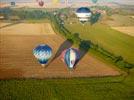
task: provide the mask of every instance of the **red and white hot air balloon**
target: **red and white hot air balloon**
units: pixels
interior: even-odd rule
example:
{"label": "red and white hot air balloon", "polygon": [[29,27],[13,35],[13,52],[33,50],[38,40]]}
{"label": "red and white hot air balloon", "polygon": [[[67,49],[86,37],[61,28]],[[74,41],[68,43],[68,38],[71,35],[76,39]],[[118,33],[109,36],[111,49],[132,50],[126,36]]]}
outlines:
{"label": "red and white hot air balloon", "polygon": [[42,0],[35,0],[38,2],[39,6],[43,7],[44,5],[44,1]]}

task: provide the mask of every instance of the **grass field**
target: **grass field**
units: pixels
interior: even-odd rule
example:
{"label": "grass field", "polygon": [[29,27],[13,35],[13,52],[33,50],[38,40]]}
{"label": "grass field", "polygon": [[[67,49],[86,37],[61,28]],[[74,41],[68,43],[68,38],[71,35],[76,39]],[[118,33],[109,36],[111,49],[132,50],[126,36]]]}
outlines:
{"label": "grass field", "polygon": [[131,53],[134,51],[134,48],[131,47],[134,47],[134,37],[129,36],[118,31],[112,29],[106,25],[103,25],[99,23],[93,25],[87,24],[86,23],[83,27],[83,25],[77,22],[78,23],[70,24],[66,23],[65,26],[73,33],[79,33],[80,37],[86,40],[90,40],[95,43],[100,45],[100,46],[113,53],[116,55],[121,56],[123,56],[124,59],[129,62],[132,63],[134,62],[134,54]]}
{"label": "grass field", "polygon": [[125,78],[121,77],[115,77],[95,78],[86,78],[64,79],[53,79],[37,80],[33,79],[15,80],[1,80],[0,83],[0,98],[3,100],[30,100],[28,99],[33,100],[133,100],[134,96],[134,69],[132,69],[129,74],[130,75]]}
{"label": "grass field", "polygon": [[32,19],[28,19],[23,22],[28,23],[50,23],[50,20],[46,19],[40,19],[36,20]]}

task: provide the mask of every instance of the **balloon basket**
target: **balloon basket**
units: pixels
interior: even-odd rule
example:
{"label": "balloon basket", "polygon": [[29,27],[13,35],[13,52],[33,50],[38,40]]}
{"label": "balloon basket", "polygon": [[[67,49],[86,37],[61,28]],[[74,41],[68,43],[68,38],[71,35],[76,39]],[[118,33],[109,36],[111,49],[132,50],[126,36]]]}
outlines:
{"label": "balloon basket", "polygon": [[41,64],[42,68],[43,67],[47,66],[45,64]]}

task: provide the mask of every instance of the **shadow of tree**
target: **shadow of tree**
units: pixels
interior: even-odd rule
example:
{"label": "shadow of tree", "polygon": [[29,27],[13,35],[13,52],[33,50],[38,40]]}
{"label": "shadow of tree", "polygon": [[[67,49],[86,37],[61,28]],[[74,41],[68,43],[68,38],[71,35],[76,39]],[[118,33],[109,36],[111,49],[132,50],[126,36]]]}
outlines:
{"label": "shadow of tree", "polygon": [[82,40],[79,45],[80,58],[81,60],[89,50],[90,48],[90,41],[88,40]]}
{"label": "shadow of tree", "polygon": [[69,48],[73,45],[73,41],[70,39],[68,39],[62,43],[57,51],[55,55],[52,59],[46,66],[46,67],[50,65],[49,64],[53,62],[54,60],[60,56],[63,51]]}
{"label": "shadow of tree", "polygon": [[74,43],[79,44],[79,43],[81,40],[80,36],[79,38],[79,33],[74,33],[73,36]]}
{"label": "shadow of tree", "polygon": [[100,20],[101,13],[98,13],[98,12],[94,14],[93,13],[90,19],[90,21],[91,25],[96,24],[94,23],[98,22],[99,18]]}

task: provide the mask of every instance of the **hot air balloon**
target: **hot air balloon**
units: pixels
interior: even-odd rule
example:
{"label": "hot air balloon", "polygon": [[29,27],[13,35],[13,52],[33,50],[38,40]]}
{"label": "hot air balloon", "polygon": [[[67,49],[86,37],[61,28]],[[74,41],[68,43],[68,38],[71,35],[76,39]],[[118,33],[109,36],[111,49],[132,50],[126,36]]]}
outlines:
{"label": "hot air balloon", "polygon": [[44,5],[44,1],[40,0],[38,0],[38,2],[39,6],[43,7]]}
{"label": "hot air balloon", "polygon": [[[79,59],[80,58],[78,50],[73,48],[69,48],[69,49],[63,51],[62,56],[62,60],[65,62],[69,69],[73,69],[75,65]],[[63,58],[63,56],[64,56],[64,57]]]}
{"label": "hot air balloon", "polygon": [[93,3],[97,3],[98,0],[92,0]]}
{"label": "hot air balloon", "polygon": [[15,2],[11,2],[11,6],[15,6],[17,4]]}
{"label": "hot air balloon", "polygon": [[55,4],[56,4],[60,1],[58,0],[54,0],[52,1],[54,5]]}
{"label": "hot air balloon", "polygon": [[78,17],[80,22],[84,23],[88,21],[92,14],[89,8],[85,7],[80,7],[82,8],[78,8],[76,12],[76,16]]}
{"label": "hot air balloon", "polygon": [[52,51],[51,47],[47,46],[49,45],[43,44],[41,44],[37,46],[33,51],[34,56],[38,59],[39,63],[43,66],[47,64],[48,60],[50,59],[52,55]]}
{"label": "hot air balloon", "polygon": [[65,52],[66,54],[67,49],[66,49],[63,51],[62,52],[60,56],[61,59],[64,63]]}

